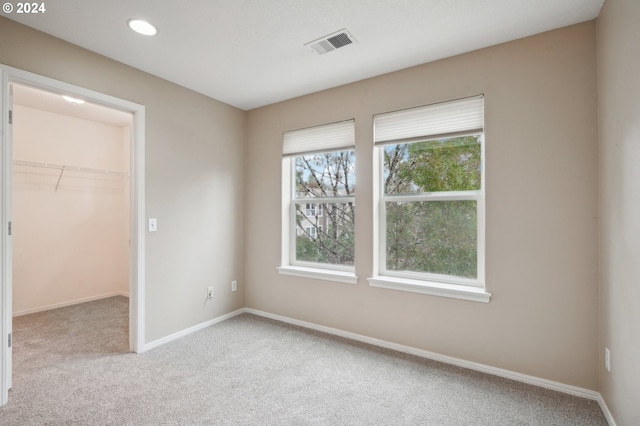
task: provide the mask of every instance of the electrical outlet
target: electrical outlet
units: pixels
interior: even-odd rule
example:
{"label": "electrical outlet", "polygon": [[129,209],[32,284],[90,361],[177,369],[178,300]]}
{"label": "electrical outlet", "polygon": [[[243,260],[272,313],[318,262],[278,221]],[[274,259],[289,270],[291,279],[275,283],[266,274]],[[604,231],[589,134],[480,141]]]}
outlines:
{"label": "electrical outlet", "polygon": [[213,287],[208,287],[207,292],[207,299],[212,299],[213,297]]}
{"label": "electrical outlet", "polygon": [[232,292],[236,292],[237,290],[237,281],[235,280],[234,279],[231,283],[231,290]]}
{"label": "electrical outlet", "polygon": [[612,371],[611,370],[610,356],[610,352],[608,348],[605,347],[605,367],[608,372]]}

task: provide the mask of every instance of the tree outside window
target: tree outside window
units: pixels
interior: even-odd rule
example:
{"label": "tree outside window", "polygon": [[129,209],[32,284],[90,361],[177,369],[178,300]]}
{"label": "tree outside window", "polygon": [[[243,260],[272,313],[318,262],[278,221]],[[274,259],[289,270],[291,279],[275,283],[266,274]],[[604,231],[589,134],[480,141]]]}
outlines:
{"label": "tree outside window", "polygon": [[[355,179],[355,157],[354,150],[336,152],[318,153],[296,157],[294,162],[295,186],[295,226],[299,229],[304,229],[303,233],[298,232],[295,243],[295,260],[323,264],[352,266],[354,261]],[[315,202],[308,202],[311,198]]]}
{"label": "tree outside window", "polygon": [[484,183],[483,179],[484,149],[484,96],[466,98],[374,115],[374,145],[379,156],[379,166],[378,265],[377,271],[381,279],[372,278],[370,282],[385,285],[384,281],[407,286],[431,286],[435,283],[480,287],[484,287]]}
{"label": "tree outside window", "polygon": [[[481,189],[481,135],[385,146],[383,151],[384,159],[384,194],[404,196],[396,201],[392,196],[385,199],[386,225],[386,271],[408,271],[450,275],[469,278],[477,278],[477,204],[476,200],[456,199],[470,190],[473,194]],[[445,197],[432,201],[419,195],[428,193],[434,195],[441,194]]]}

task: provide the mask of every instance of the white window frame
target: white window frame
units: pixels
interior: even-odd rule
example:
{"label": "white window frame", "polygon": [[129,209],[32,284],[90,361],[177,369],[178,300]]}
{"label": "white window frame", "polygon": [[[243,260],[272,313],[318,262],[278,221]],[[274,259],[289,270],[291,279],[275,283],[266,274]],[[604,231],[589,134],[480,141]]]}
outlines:
{"label": "white window frame", "polygon": [[301,205],[303,213],[307,213],[306,204],[316,204],[315,216],[305,215],[309,217],[319,217],[324,213],[322,204],[355,203],[355,196],[315,197],[311,200],[307,197],[299,197],[295,190],[296,183],[295,176],[295,158],[304,155],[355,150],[355,119],[334,123],[284,133],[282,188],[282,243],[281,266],[277,268],[280,274],[353,284],[357,284],[357,277],[355,273],[355,266],[328,264],[300,261],[296,259],[296,206]]}
{"label": "white window frame", "polygon": [[310,217],[322,217],[322,205],[321,203],[311,202],[307,202],[305,206],[305,216]]}
{"label": "white window frame", "polygon": [[[375,146],[376,164],[374,181],[377,209],[374,220],[377,224],[375,235],[374,260],[376,275],[368,279],[370,286],[483,302],[489,302],[491,295],[485,288],[485,155],[483,112],[483,97],[480,96],[401,111],[400,114],[421,116],[426,115],[426,130],[420,130],[404,135],[403,129],[399,127],[397,134],[393,134],[393,127],[389,137],[376,135]],[[386,202],[428,202],[430,201],[475,201],[477,210],[477,278],[469,278],[423,272],[401,271],[391,271],[386,268]],[[481,184],[479,190],[405,194],[384,194],[384,148],[388,145],[409,143],[441,139],[449,137],[474,136],[480,135],[481,149]],[[458,106],[471,109],[478,108],[479,103],[482,109],[479,117],[471,114],[467,123],[463,123],[461,128],[456,128],[457,122],[450,126],[438,124],[440,118],[447,119],[447,114],[455,114]],[[430,124],[429,113],[435,111],[434,118]],[[437,129],[440,133],[428,133],[432,129]]]}
{"label": "white window frame", "polygon": [[305,216],[310,217],[316,217],[315,210],[315,203],[306,203],[305,208]]}
{"label": "white window frame", "polygon": [[316,227],[314,226],[306,226],[304,229],[305,234],[310,238],[314,239],[317,238],[317,234]]}
{"label": "white window frame", "polygon": [[[317,269],[334,270],[348,272],[355,272],[355,266],[340,265],[334,264],[327,264],[296,260],[296,238],[295,233],[293,233],[289,246],[289,265]],[[337,196],[335,197],[314,197],[314,201],[316,205],[323,204],[347,204],[352,203],[355,207],[355,196]],[[305,205],[309,198],[297,198],[294,193],[291,205],[291,223],[295,225],[297,212],[296,205]],[[294,161],[291,161],[292,169],[292,182],[295,187],[295,166]],[[318,225],[313,227],[322,230],[322,225]],[[305,233],[308,235],[305,228]],[[314,218],[320,216],[313,216]]]}

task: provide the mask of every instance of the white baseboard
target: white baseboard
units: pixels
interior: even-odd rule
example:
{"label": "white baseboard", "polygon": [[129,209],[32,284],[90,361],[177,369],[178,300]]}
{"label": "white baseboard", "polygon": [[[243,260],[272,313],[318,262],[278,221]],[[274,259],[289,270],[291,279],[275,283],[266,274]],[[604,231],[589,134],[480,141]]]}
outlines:
{"label": "white baseboard", "polygon": [[602,411],[609,426],[617,426],[617,425],[608,407],[601,394],[599,392],[598,394],[598,398],[597,400]]}
{"label": "white baseboard", "polygon": [[294,325],[361,342],[453,365],[525,383],[560,392],[592,400],[597,401],[607,421],[610,426],[617,426],[604,400],[599,392],[536,377],[461,359],[365,336],[358,334],[299,320],[250,308],[242,308],[149,343],[144,346],[144,351],[152,349],[243,313],[248,313]]}
{"label": "white baseboard", "polygon": [[111,292],[113,293],[108,293],[84,298],[67,301],[49,305],[42,306],[14,312],[12,316],[15,317],[59,308],[88,302],[107,298],[117,296],[123,296],[128,298],[129,294],[126,292]]}
{"label": "white baseboard", "polygon": [[228,319],[237,315],[244,313],[244,309],[240,309],[205,322],[196,325],[151,342],[144,345],[142,352],[152,349],[170,342],[205,328]]}
{"label": "white baseboard", "polygon": [[560,392],[598,401],[602,399],[598,392],[553,381],[469,361],[390,342],[320,325],[269,313],[249,308],[242,308],[244,312],[276,320],[314,330],[377,346],[457,366],[481,372],[490,374]]}

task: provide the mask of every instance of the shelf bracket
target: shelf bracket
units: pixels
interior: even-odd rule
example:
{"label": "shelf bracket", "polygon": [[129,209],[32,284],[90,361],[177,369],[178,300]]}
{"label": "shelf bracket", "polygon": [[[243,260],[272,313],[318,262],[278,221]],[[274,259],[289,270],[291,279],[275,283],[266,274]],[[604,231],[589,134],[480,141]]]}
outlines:
{"label": "shelf bracket", "polygon": [[60,174],[56,185],[55,190],[57,192],[58,187],[63,174],[65,169],[65,166],[62,166]]}

